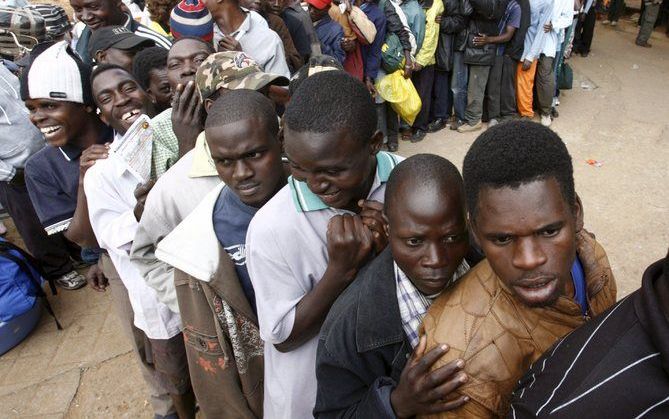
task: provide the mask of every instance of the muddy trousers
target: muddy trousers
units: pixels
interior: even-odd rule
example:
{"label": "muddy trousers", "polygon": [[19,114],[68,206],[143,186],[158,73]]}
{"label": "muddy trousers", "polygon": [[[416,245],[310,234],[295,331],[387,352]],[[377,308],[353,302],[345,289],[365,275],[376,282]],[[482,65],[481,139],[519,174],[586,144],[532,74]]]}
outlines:
{"label": "muddy trousers", "polygon": [[479,65],[469,65],[469,78],[467,94],[467,105],[465,113],[466,122],[470,125],[475,125],[482,120],[483,108],[483,104],[491,66]]}
{"label": "muddy trousers", "polygon": [[122,331],[132,345],[132,349],[138,362],[142,376],[149,390],[151,404],[156,416],[163,416],[174,415],[176,411],[169,393],[166,387],[162,382],[160,373],[155,368],[152,362],[146,362],[151,359],[152,350],[149,341],[144,333],[134,325],[134,315],[127,291],[107,254],[102,254],[101,259],[103,272],[108,280],[114,308],[117,314]]}

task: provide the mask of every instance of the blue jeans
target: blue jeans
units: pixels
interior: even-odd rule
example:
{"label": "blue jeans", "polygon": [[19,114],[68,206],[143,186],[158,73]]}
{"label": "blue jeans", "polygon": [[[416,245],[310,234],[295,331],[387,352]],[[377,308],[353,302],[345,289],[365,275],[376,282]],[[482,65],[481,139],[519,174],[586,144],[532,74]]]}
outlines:
{"label": "blue jeans", "polygon": [[450,85],[453,98],[454,113],[458,119],[464,121],[467,104],[468,74],[468,70],[467,66],[464,62],[464,52],[459,52],[455,51],[453,59],[453,70],[451,74],[451,81]]}

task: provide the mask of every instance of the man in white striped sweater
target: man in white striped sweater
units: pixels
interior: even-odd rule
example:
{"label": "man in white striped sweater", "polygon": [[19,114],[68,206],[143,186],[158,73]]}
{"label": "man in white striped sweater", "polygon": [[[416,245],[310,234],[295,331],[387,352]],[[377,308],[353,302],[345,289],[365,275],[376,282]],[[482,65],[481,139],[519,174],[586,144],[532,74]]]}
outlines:
{"label": "man in white striped sweater", "polygon": [[166,49],[170,48],[171,42],[168,38],[137,22],[122,10],[122,0],[70,0],[70,4],[74,11],[76,19],[83,22],[86,26],[80,36],[76,46],[76,52],[82,59],[86,63],[90,65],[93,61],[88,51],[88,45],[93,32],[103,27],[115,25],[124,26],[129,30],[140,36],[153,40],[156,46],[160,46]]}
{"label": "man in white striped sweater", "polygon": [[546,417],[555,418],[669,418],[669,255],[663,259],[658,261],[648,267],[643,276],[641,288],[627,297],[611,308],[558,342],[535,363],[520,381],[514,393],[510,418]]}

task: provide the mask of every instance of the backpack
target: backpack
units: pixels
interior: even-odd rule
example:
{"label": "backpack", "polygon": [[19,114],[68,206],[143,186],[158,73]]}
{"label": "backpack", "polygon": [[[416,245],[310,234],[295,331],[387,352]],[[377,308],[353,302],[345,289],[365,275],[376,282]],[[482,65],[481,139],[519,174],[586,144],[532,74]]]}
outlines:
{"label": "backpack", "polygon": [[404,52],[398,36],[393,33],[389,33],[386,37],[385,42],[382,46],[382,65],[384,70],[389,74],[401,69],[403,69],[404,56]]}
{"label": "backpack", "polygon": [[[7,323],[34,308],[35,304],[41,300],[47,310],[53,317],[59,330],[63,330],[47,300],[42,285],[44,281],[39,263],[25,251],[0,237],[0,323]],[[50,281],[52,293],[56,294],[55,285]]]}

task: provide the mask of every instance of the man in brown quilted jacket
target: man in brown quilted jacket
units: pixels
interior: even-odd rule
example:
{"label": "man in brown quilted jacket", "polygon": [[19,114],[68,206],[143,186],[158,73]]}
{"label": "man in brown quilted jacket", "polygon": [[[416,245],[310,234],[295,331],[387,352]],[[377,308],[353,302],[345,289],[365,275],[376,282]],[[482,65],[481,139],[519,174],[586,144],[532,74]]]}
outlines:
{"label": "man in brown quilted jacket", "polygon": [[583,207],[575,191],[571,158],[559,135],[537,123],[516,121],[493,127],[477,138],[466,155],[463,166],[463,173],[471,230],[486,257],[452,288],[433,303],[424,320],[424,330],[428,340],[428,348],[447,343],[451,348],[432,368],[437,368],[455,359],[463,359],[469,380],[455,392],[469,397],[470,401],[457,410],[444,413],[441,417],[497,417],[507,414],[511,393],[518,380],[533,362],[557,340],[615,303],[616,287],[609,263],[603,249],[583,227]]}

